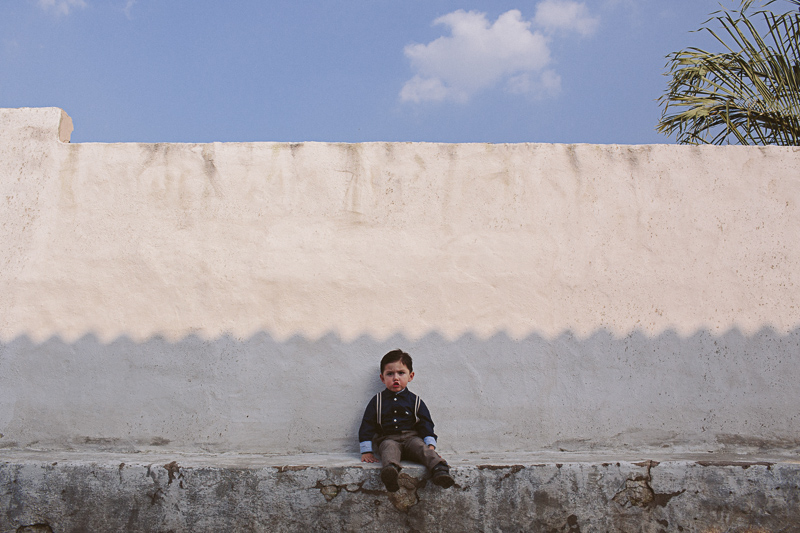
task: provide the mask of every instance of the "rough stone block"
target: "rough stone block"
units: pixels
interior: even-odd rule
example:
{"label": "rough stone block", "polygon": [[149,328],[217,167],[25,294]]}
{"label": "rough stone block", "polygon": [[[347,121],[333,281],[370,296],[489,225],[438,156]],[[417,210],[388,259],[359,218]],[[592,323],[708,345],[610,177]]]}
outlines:
{"label": "rough stone block", "polygon": [[486,462],[478,457],[450,458],[456,486],[445,490],[428,483],[423,467],[408,464],[400,476],[401,491],[390,495],[380,483],[378,466],[358,464],[358,458],[320,455],[274,458],[254,456],[162,456],[66,455],[6,454],[0,464],[0,532],[137,531],[509,531],[610,532],[723,531],[728,532],[797,531],[800,521],[800,466],[794,458],[771,458],[767,460],[716,457],[634,461],[569,456],[536,462],[533,456],[511,456]]}

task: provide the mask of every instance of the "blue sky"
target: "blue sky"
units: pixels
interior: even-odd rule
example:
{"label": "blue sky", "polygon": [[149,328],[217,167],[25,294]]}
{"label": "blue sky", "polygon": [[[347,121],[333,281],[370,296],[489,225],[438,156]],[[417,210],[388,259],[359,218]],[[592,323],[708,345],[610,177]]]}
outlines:
{"label": "blue sky", "polygon": [[668,80],[663,76],[666,54],[691,45],[709,46],[709,38],[693,32],[720,4],[715,0],[496,0],[257,0],[3,0],[0,4],[0,107],[58,106],[74,119],[73,142],[333,141],[533,142],[642,144],[673,142],[654,130],[661,111],[657,102]]}

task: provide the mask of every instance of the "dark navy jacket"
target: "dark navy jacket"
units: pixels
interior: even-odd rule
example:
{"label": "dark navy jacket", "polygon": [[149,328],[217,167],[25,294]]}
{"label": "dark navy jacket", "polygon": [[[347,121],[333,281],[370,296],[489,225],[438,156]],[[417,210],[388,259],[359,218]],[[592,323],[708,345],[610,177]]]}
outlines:
{"label": "dark navy jacket", "polygon": [[385,435],[402,433],[402,431],[413,430],[428,444],[436,445],[436,436],[434,432],[434,424],[426,404],[419,399],[419,406],[415,415],[415,408],[418,396],[406,389],[396,393],[385,388],[380,394],[382,406],[381,423],[378,425],[377,412],[377,395],[372,397],[366,408],[359,431],[359,438],[361,453],[372,452],[372,440]]}

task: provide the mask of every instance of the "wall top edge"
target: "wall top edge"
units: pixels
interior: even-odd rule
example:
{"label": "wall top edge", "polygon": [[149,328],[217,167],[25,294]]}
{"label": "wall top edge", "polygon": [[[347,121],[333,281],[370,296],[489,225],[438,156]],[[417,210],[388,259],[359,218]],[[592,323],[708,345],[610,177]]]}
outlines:
{"label": "wall top edge", "polygon": [[554,147],[575,148],[623,149],[659,150],[661,149],[686,151],[693,150],[772,150],[792,153],[796,152],[800,153],[800,147],[779,146],[775,145],[759,146],[726,145],[722,146],[710,145],[648,144],[622,144],[616,143],[602,144],[578,142],[574,143],[558,143],[527,141],[523,142],[450,142],[428,141],[366,141],[356,142],[334,141],[219,141],[173,142],[166,141],[150,142],[124,141],[120,142],[108,142],[88,141],[74,144],[93,146],[162,146],[166,145],[184,147],[197,147],[219,145],[260,145],[294,147],[309,146],[352,147],[367,146],[422,146],[443,147],[456,146],[477,147],[481,146],[500,147]]}
{"label": "wall top edge", "polygon": [[[215,145],[262,145],[295,147],[308,146],[356,147],[361,146],[439,146],[544,147],[570,147],[610,149],[669,150],[687,151],[696,150],[771,150],[787,152],[800,152],[800,147],[775,146],[707,145],[681,145],[666,143],[634,144],[599,144],[578,142],[574,143],[522,142],[459,142],[415,141],[374,141],[354,142],[332,141],[272,141],[214,141],[192,142],[83,142],[77,144],[95,146],[157,146],[168,145],[185,147]],[[69,144],[73,127],[73,120],[65,111],[57,107],[43,107],[39,108],[24,107],[20,108],[0,108],[0,137],[8,137],[10,133],[19,138],[34,136],[33,130],[48,130],[53,133],[51,139]]]}

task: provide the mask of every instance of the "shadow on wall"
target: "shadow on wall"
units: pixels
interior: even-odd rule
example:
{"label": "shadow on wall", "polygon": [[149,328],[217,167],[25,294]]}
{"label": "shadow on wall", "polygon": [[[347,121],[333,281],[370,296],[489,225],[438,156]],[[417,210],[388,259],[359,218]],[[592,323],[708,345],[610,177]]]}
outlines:
{"label": "shadow on wall", "polygon": [[209,340],[191,335],[173,343],[157,336],[140,343],[123,336],[106,344],[90,333],[72,343],[53,337],[39,344],[23,335],[0,345],[0,448],[138,451],[153,448],[190,451],[268,453],[357,453],[357,428],[368,398],[382,387],[378,377],[380,356],[399,346],[414,356],[416,378],[409,387],[426,399],[437,425],[441,451],[452,453],[554,450],[631,449],[654,447],[706,450],[753,448],[792,448],[800,445],[800,413],[795,400],[800,396],[800,327],[784,335],[766,327],[750,336],[733,329],[719,336],[703,329],[685,338],[670,330],[652,338],[636,331],[622,338],[602,329],[583,339],[567,332],[551,339],[535,334],[517,340],[502,332],[484,339],[470,333],[451,340],[434,331],[416,340],[397,334],[382,341],[367,336],[345,341],[333,332],[314,340],[298,335],[280,341],[264,331],[245,339],[225,336]]}

